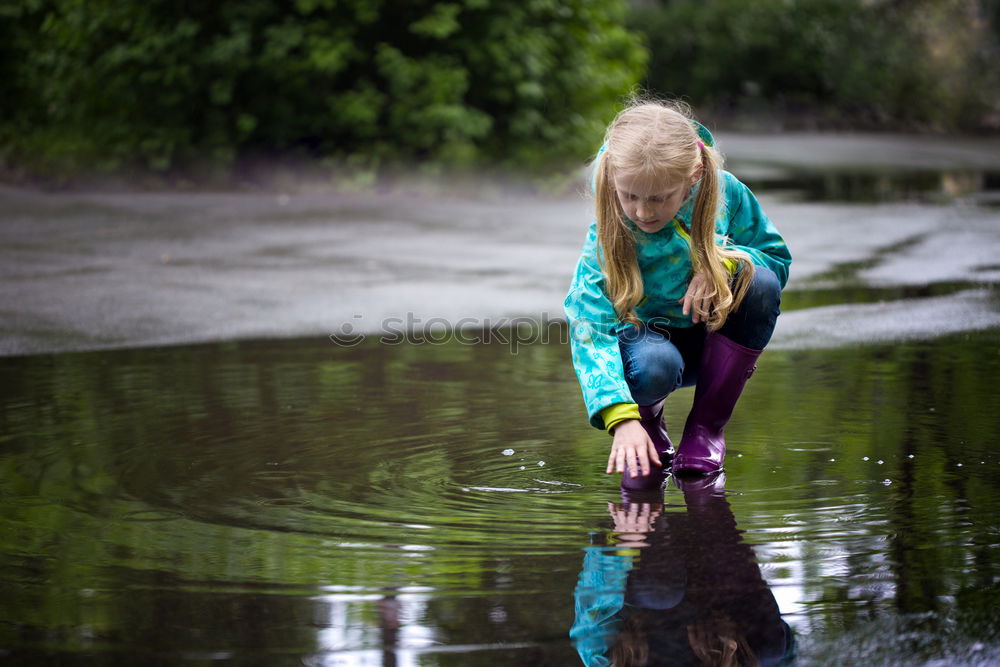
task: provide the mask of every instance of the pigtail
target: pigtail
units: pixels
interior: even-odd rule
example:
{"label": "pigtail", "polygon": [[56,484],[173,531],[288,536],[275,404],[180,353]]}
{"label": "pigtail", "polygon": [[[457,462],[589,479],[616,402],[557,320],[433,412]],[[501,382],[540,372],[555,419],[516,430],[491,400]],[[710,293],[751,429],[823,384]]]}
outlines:
{"label": "pigtail", "polygon": [[638,325],[639,321],[634,309],[643,296],[643,282],[636,255],[635,240],[632,230],[626,225],[625,217],[611,183],[608,153],[604,152],[598,158],[595,187],[598,252],[606,283],[606,293],[611,301],[617,316],[622,321]]}
{"label": "pigtail", "polygon": [[[749,256],[743,251],[717,243],[715,233],[717,216],[720,209],[721,195],[721,185],[719,179],[720,159],[714,149],[698,141],[698,148],[704,169],[694,206],[691,225],[693,269],[695,273],[702,272],[708,279],[710,288],[708,297],[712,305],[711,312],[700,314],[710,331],[716,331],[724,324],[730,312],[738,308],[746,294],[754,274],[754,268]],[[730,288],[731,277],[725,261],[735,262],[736,268],[735,284]]]}

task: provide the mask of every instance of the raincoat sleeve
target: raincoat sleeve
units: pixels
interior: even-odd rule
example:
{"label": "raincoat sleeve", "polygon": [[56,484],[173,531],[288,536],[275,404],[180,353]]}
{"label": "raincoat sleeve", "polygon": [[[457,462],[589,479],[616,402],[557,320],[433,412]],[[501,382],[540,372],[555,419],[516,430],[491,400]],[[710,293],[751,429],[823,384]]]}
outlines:
{"label": "raincoat sleeve", "polygon": [[726,185],[726,201],[729,219],[728,224],[728,234],[733,246],[747,252],[755,265],[763,266],[772,270],[778,278],[782,287],[787,283],[791,258],[790,252],[784,240],[774,225],[765,214],[756,198],[749,188],[729,173],[725,173]]}
{"label": "raincoat sleeve", "polygon": [[595,222],[591,226],[568,293],[563,303],[570,330],[570,338],[573,363],[583,394],[590,423],[597,428],[604,428],[604,421],[600,413],[604,409],[615,404],[632,404],[633,400],[624,376],[622,360],[618,342],[618,320],[613,307],[604,292],[604,276],[599,264]]}
{"label": "raincoat sleeve", "polygon": [[574,594],[574,623],[569,633],[573,643],[584,665],[588,667],[606,667],[611,664],[607,654],[620,629],[622,621],[620,613],[624,605],[625,592],[628,575],[633,566],[633,558],[605,548],[591,547],[586,549],[583,566]]}

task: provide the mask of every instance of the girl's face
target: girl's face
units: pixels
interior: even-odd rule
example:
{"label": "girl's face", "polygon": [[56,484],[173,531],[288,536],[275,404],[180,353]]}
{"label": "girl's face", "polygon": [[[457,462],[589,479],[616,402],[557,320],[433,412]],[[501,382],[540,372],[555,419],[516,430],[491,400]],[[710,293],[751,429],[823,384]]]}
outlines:
{"label": "girl's face", "polygon": [[652,234],[661,230],[672,221],[689,194],[691,187],[701,177],[701,166],[688,181],[674,184],[659,184],[644,176],[619,175],[613,179],[616,192],[625,215],[643,232]]}

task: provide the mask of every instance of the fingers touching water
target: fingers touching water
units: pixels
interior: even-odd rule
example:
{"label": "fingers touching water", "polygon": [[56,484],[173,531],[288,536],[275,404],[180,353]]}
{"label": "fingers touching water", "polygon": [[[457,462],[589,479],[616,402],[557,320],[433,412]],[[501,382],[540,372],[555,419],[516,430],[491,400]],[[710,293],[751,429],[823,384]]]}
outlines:
{"label": "fingers touching water", "polygon": [[631,419],[619,423],[614,429],[614,437],[606,471],[607,474],[617,473],[628,474],[632,477],[649,475],[652,471],[652,466],[663,466],[652,441],[638,420]]}

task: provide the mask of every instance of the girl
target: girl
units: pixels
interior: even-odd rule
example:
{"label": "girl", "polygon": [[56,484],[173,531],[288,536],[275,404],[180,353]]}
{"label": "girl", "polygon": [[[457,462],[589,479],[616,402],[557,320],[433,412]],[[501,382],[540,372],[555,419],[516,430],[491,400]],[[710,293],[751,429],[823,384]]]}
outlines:
{"label": "girl", "polygon": [[[596,221],[591,225],[564,307],[570,324],[573,361],[582,388],[591,424],[614,435],[606,473],[619,472],[625,489],[658,487],[669,464],[675,473],[709,473],[721,469],[725,453],[723,429],[774,328],[791,258],[785,243],[748,188],[723,169],[710,132],[686,115],[684,107],[658,102],[635,102],[620,113],[609,127],[595,162]],[[697,383],[695,398],[675,456],[663,419],[663,399],[675,389]]]}

